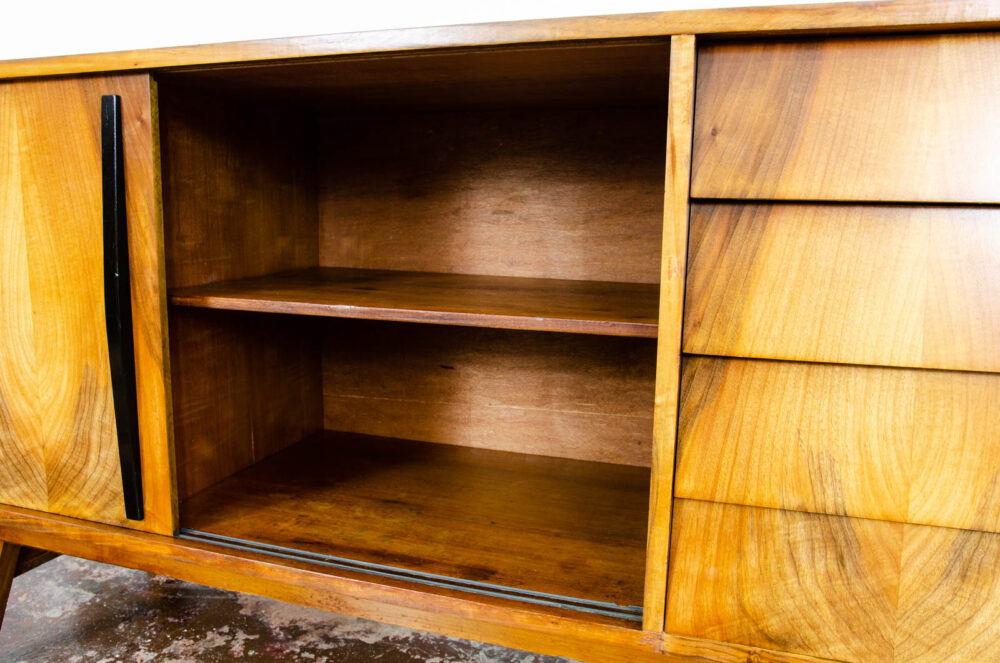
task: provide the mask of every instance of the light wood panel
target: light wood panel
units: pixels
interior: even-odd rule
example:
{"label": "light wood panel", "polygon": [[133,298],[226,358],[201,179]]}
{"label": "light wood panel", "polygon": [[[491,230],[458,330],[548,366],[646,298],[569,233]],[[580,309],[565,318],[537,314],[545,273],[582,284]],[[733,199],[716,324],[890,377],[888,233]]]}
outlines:
{"label": "light wood panel", "polygon": [[[320,264],[324,266],[657,284],[659,277],[663,203],[665,106],[661,105],[634,109],[484,110],[442,113],[374,113],[320,118],[325,132],[320,218]],[[667,81],[665,75],[660,82],[665,99]]]}
{"label": "light wood panel", "polygon": [[323,355],[324,426],[329,429],[450,444],[648,467],[651,461],[655,343],[650,339],[626,339],[398,324],[339,321],[326,326]]}
{"label": "light wood panel", "polygon": [[761,204],[699,204],[692,209],[690,259],[685,314],[684,349],[688,353],[982,371],[1000,371],[1000,263],[1000,211],[991,208]]}
{"label": "light wood panel", "polygon": [[1000,532],[1000,498],[996,489],[1000,468],[1000,375],[961,372],[909,370],[692,357],[685,360],[677,467],[676,493],[679,497]]}
{"label": "light wood panel", "polygon": [[182,527],[228,537],[469,580],[627,606],[641,604],[648,472],[641,468],[328,432],[310,438],[182,503]]}
{"label": "light wood panel", "polygon": [[1000,35],[986,33],[711,45],[701,50],[692,193],[698,197],[815,200],[935,201],[940,202],[999,202],[996,183],[1000,176],[1000,129],[994,119],[1000,114],[1000,74],[994,64],[1000,56]]}
{"label": "light wood panel", "polygon": [[544,331],[555,331],[625,336],[652,337],[656,334],[657,289],[656,285],[585,281],[332,268],[314,268],[249,279],[218,282],[171,291],[171,303],[196,307],[304,315]]}
{"label": "light wood panel", "polygon": [[[156,134],[148,75],[26,82],[2,85],[4,146],[0,176],[3,183],[3,268],[10,287],[3,288],[4,359],[0,360],[0,426],[4,456],[2,498],[8,502],[83,518],[171,533],[175,516],[171,487],[170,440],[166,425],[163,312],[165,305],[155,157]],[[125,521],[104,317],[100,147],[100,95],[120,94],[123,100],[127,200],[140,435],[146,515],[142,522]]]}
{"label": "light wood panel", "polygon": [[174,416],[179,496],[182,500],[322,428],[321,361],[319,339],[301,320],[226,312],[175,309],[171,311]]}
{"label": "light wood panel", "polygon": [[903,524],[684,500],[675,500],[667,612],[667,632],[851,661],[893,661],[900,558],[903,542]]}
{"label": "light wood panel", "polygon": [[662,630],[664,623],[666,579],[670,540],[670,527],[679,394],[681,341],[688,238],[690,166],[695,77],[695,38],[689,34],[672,37],[667,144],[667,152],[661,261],[659,325],[657,347],[653,445],[643,627],[647,630]]}
{"label": "light wood panel", "polygon": [[420,49],[593,39],[607,39],[691,33],[728,35],[797,33],[870,32],[987,28],[1000,25],[1000,10],[989,0],[894,0],[890,1],[838,3],[775,7],[754,7],[614,15],[348,33],[104,53],[35,58],[0,63],[0,77],[35,76],[94,71],[188,66],[201,64],[296,58],[357,53],[406,51]]}

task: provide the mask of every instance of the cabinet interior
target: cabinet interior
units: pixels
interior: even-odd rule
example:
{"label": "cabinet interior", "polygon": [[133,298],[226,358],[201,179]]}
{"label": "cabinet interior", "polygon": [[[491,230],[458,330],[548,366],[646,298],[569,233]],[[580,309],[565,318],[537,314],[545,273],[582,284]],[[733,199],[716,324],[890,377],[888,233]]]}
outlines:
{"label": "cabinet interior", "polygon": [[158,76],[174,432],[182,534],[318,564],[425,584],[435,591],[473,591],[489,596],[587,612],[632,623],[641,616],[651,445],[664,177],[668,44],[655,40],[547,47],[444,51],[170,71]]}

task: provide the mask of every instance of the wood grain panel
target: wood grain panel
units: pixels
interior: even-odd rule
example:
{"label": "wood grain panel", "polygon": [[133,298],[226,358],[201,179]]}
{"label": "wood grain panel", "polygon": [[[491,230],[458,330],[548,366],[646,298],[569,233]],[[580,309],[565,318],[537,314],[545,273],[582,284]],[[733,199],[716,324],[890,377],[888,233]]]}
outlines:
{"label": "wood grain panel", "polygon": [[712,501],[1000,532],[1000,495],[996,494],[1000,467],[1000,375],[961,372],[913,370],[692,357],[685,360],[676,482],[676,496]]}
{"label": "wood grain panel", "polygon": [[658,283],[663,207],[665,109],[661,106],[635,109],[583,109],[341,115],[321,123],[325,131],[322,193],[320,201],[320,262],[323,266],[643,283]]}
{"label": "wood grain panel", "polygon": [[646,337],[656,336],[658,287],[653,284],[633,284],[588,281],[335,268],[304,269],[256,278],[217,282],[171,291],[170,299],[173,304],[209,308],[345,318],[381,320],[437,324]]}
{"label": "wood grain panel", "polygon": [[184,499],[322,428],[321,358],[318,337],[300,320],[278,316],[271,318],[228,312],[178,309],[171,312],[174,417],[179,499]]}
{"label": "wood grain panel", "polygon": [[690,263],[685,310],[684,350],[688,353],[813,361],[985,371],[1000,371],[1000,266],[1000,211],[990,208],[814,205],[702,204],[692,208]]}
{"label": "wood grain panel", "polygon": [[710,45],[700,51],[692,194],[697,197],[778,199],[967,202],[1000,202],[1000,128],[994,119],[1000,114],[1000,74],[994,64],[1000,57],[1000,34],[986,33]]}
{"label": "wood grain panel", "polygon": [[322,373],[325,428],[366,434],[649,467],[651,452],[655,344],[648,340],[362,322],[336,322],[326,328]]}
{"label": "wood grain panel", "polygon": [[[12,289],[5,289],[5,346],[12,350],[4,361],[2,422],[13,471],[23,471],[24,445],[31,447],[35,466],[28,479],[30,498],[7,495],[25,506],[161,532],[172,532],[175,520],[163,361],[164,337],[161,320],[165,304],[158,209],[157,172],[154,157],[156,139],[149,76],[135,75],[30,82],[5,85],[2,94],[11,111],[4,113],[5,150],[4,183],[4,263]],[[130,257],[146,517],[142,522],[127,522],[124,515],[104,316],[100,141],[100,95],[118,93],[123,99]],[[44,503],[37,492],[39,476],[45,485]]]}
{"label": "wood grain panel", "polygon": [[682,500],[675,500],[667,611],[668,632],[850,661],[892,661],[901,549],[903,544],[903,524]]}
{"label": "wood grain panel", "polygon": [[643,624],[645,630],[663,630],[669,549],[680,380],[680,365],[689,217],[689,195],[696,56],[694,36],[680,35],[672,37],[667,142],[667,152],[661,262],[659,323],[657,349],[652,463]]}
{"label": "wood grain panel", "polygon": [[895,661],[899,663],[932,662],[947,662],[951,663],[994,660],[1000,657],[1000,593],[1000,535],[939,528],[905,526],[897,633],[895,639]]}

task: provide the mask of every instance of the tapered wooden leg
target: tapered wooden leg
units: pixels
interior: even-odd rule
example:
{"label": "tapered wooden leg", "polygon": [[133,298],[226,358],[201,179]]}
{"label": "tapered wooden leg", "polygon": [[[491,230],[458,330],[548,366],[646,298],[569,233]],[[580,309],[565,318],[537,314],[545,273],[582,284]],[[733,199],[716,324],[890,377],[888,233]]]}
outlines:
{"label": "tapered wooden leg", "polygon": [[17,564],[21,549],[19,545],[4,542],[0,542],[0,626],[2,626],[5,611],[13,579],[16,574]]}

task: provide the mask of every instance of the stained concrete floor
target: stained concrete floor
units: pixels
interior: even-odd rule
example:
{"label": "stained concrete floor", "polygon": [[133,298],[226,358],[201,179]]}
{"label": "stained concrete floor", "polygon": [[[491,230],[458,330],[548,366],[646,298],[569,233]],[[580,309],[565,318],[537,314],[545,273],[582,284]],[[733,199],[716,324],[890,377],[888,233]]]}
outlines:
{"label": "stained concrete floor", "polygon": [[226,592],[150,574],[62,556],[15,579],[0,636],[0,663],[194,663],[303,661],[309,663],[347,663],[375,661],[382,663],[569,663],[568,659],[554,658],[365,621],[237,593]]}

